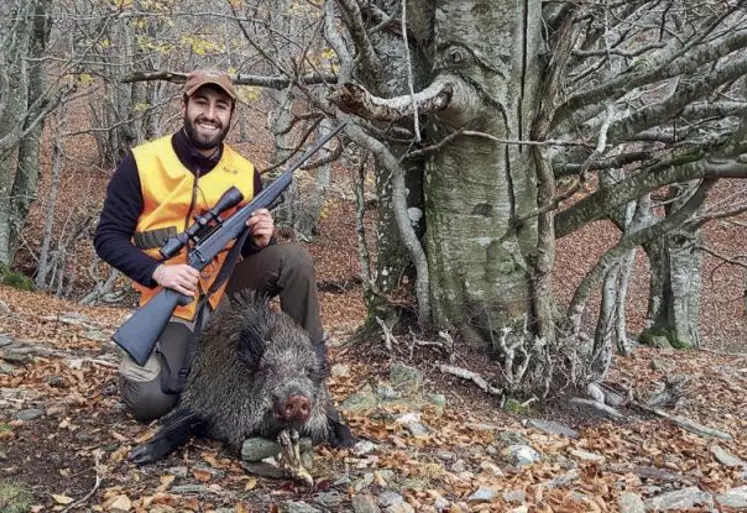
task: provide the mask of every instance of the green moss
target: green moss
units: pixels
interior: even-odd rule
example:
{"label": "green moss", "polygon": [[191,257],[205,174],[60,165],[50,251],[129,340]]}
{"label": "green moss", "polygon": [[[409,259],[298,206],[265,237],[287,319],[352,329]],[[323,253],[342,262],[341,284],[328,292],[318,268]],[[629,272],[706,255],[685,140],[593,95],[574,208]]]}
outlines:
{"label": "green moss", "polygon": [[688,341],[677,338],[673,330],[658,328],[654,329],[643,332],[639,337],[639,341],[643,344],[648,345],[654,345],[655,339],[658,337],[663,337],[668,341],[672,348],[680,350],[685,350],[692,349],[692,344]]}
{"label": "green moss", "polygon": [[526,414],[531,412],[531,406],[526,404],[526,406],[519,401],[513,398],[508,398],[505,402],[503,408],[507,412],[515,414]]}
{"label": "green moss", "polygon": [[33,502],[33,496],[31,492],[25,488],[16,484],[4,481],[0,481],[0,510],[4,513],[24,513],[28,512]]}
{"label": "green moss", "polygon": [[12,271],[8,265],[4,263],[0,263],[0,279],[4,285],[23,290],[34,291],[36,288],[32,279],[20,273]]}

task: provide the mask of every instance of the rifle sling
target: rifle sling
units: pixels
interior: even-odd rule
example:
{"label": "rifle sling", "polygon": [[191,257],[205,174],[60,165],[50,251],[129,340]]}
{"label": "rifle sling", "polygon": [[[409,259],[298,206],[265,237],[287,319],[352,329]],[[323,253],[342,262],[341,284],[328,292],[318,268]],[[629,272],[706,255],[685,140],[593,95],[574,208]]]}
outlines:
{"label": "rifle sling", "polygon": [[245,229],[242,234],[237,240],[230,250],[223,263],[216,278],[206,293],[205,298],[198,307],[195,319],[194,332],[196,336],[200,336],[203,326],[203,313],[204,309],[209,303],[208,298],[217,291],[230,276],[239,258],[243,246],[249,234],[249,230]]}

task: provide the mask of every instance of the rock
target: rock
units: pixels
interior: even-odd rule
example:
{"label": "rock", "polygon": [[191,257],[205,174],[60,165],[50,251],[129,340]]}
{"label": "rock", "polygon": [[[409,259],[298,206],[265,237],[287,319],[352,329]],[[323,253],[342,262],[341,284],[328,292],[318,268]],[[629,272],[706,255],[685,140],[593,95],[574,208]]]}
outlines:
{"label": "rock", "polygon": [[8,335],[6,334],[0,334],[0,348],[2,348],[10,345],[13,343],[13,339]]}
{"label": "rock", "polygon": [[372,485],[374,481],[375,477],[373,471],[368,473],[364,474],[364,476],[355,483],[353,487],[354,491],[358,493]]}
{"label": "rock", "polygon": [[[271,440],[259,437],[254,437],[248,439],[243,442],[241,452],[242,460],[249,462],[258,462],[266,458],[277,456],[281,451],[280,446],[275,442]],[[310,439],[305,437],[298,442],[302,453],[312,451],[312,443]]]}
{"label": "rock", "polygon": [[639,495],[631,492],[626,492],[621,495],[618,500],[618,504],[620,508],[620,513],[645,513],[646,509],[643,501]]}
{"label": "rock", "polygon": [[0,314],[10,314],[11,310],[7,303],[4,301],[0,300]]}
{"label": "rock", "polygon": [[438,459],[449,462],[450,461],[454,461],[456,458],[456,454],[450,451],[442,450],[438,450],[435,454]]}
{"label": "rock", "polygon": [[693,508],[699,505],[704,505],[708,506],[712,505],[712,499],[710,494],[701,490],[696,486],[692,486],[681,490],[665,493],[649,499],[645,501],[645,506],[647,511],[664,511],[676,509],[684,509]]}
{"label": "rock", "polygon": [[420,422],[421,416],[418,412],[410,412],[398,416],[395,420],[395,423],[400,424],[405,424],[417,422]]}
{"label": "rock", "polygon": [[541,457],[540,454],[528,445],[512,445],[507,448],[507,450],[512,460],[513,464],[520,466],[528,466],[540,461]]}
{"label": "rock", "polygon": [[244,469],[251,473],[259,476],[277,479],[283,479],[288,477],[284,471],[277,466],[270,463],[261,461],[257,462],[248,462],[244,461],[242,465]]}
{"label": "rock", "polygon": [[404,500],[403,496],[396,492],[392,491],[385,491],[379,495],[378,500],[379,504],[384,507],[388,507],[394,504],[405,501]]}
{"label": "rock", "polygon": [[355,411],[371,409],[376,407],[379,403],[379,398],[372,391],[361,391],[346,398],[340,405],[340,409],[344,410]]}
{"label": "rock", "polygon": [[450,470],[455,473],[459,473],[463,472],[467,470],[467,467],[465,461],[461,459],[459,459],[452,465]]}
{"label": "rock", "polygon": [[494,463],[487,461],[483,461],[480,465],[481,470],[486,473],[494,477],[500,477],[504,475],[500,468]]}
{"label": "rock", "polygon": [[350,368],[349,365],[343,364],[335,364],[330,368],[330,373],[332,377],[339,377],[348,376],[350,372]]}
{"label": "rock", "polygon": [[389,375],[390,381],[395,390],[401,391],[406,394],[411,395],[419,392],[422,386],[423,380],[423,374],[418,369],[402,364],[395,364],[391,367]]}
{"label": "rock", "polygon": [[735,488],[733,488],[716,496],[717,500],[720,505],[739,510],[742,509],[747,509],[747,485],[746,485]]}
{"label": "rock", "polygon": [[594,453],[578,449],[571,449],[567,452],[579,459],[583,461],[596,462],[600,463],[604,462],[606,458],[604,456]]}
{"label": "rock", "polygon": [[175,486],[170,489],[170,493],[179,494],[192,494],[190,493],[200,494],[215,493],[215,490],[209,487],[204,485],[190,484]]}
{"label": "rock", "polygon": [[288,501],[280,505],[278,509],[279,513],[322,513],[320,510],[304,502],[298,501]]}
{"label": "rock", "polygon": [[406,425],[407,430],[414,436],[419,436],[428,434],[429,430],[422,424],[418,422],[411,422]]}
{"label": "rock", "polygon": [[520,504],[526,502],[526,493],[524,490],[520,490],[516,489],[518,490],[514,490],[507,492],[503,492],[503,500],[509,503]]}
{"label": "rock", "polygon": [[102,342],[107,342],[110,340],[111,336],[104,333],[101,331],[92,329],[87,331],[83,334],[84,337],[90,340]]}
{"label": "rock", "polygon": [[511,431],[502,431],[498,436],[498,442],[505,446],[514,445],[528,445],[529,443],[527,439],[522,435],[518,433]]}
{"label": "rock", "polygon": [[667,373],[673,372],[676,368],[676,364],[672,361],[658,358],[653,358],[650,364],[650,368],[655,371]]}
{"label": "rock", "polygon": [[385,400],[394,400],[399,399],[403,397],[403,393],[396,391],[390,384],[382,383],[377,385],[375,389],[375,393],[381,398]]}
{"label": "rock", "polygon": [[530,419],[528,423],[533,427],[547,433],[563,436],[568,438],[575,439],[579,436],[578,432],[559,423],[552,421],[539,420],[535,419]]}
{"label": "rock", "polygon": [[492,488],[485,487],[481,487],[470,496],[469,496],[467,500],[469,504],[478,503],[488,503],[493,501],[498,495],[498,491]]}
{"label": "rock", "polygon": [[17,351],[15,346],[8,346],[0,352],[0,358],[6,362],[11,364],[20,365],[25,365],[33,361],[33,357],[25,351]]}
{"label": "rock", "polygon": [[723,448],[718,445],[714,445],[709,448],[711,452],[719,463],[725,466],[732,467],[743,467],[747,464],[742,460],[727,450]]}
{"label": "rock", "polygon": [[335,490],[330,491],[322,492],[317,493],[314,497],[314,502],[325,508],[333,510],[338,510],[341,503],[343,502],[344,498],[341,493]]}
{"label": "rock", "polygon": [[408,503],[403,501],[403,502],[396,503],[390,506],[385,509],[385,513],[415,513],[414,508]]}
{"label": "rock", "polygon": [[188,476],[188,468],[185,466],[174,466],[176,467],[171,467],[166,470],[167,474],[169,474],[173,475],[178,478],[184,478]]}
{"label": "rock", "polygon": [[31,421],[41,417],[45,413],[41,410],[37,409],[28,409],[17,412],[14,416],[15,419],[23,421]]}
{"label": "rock", "polygon": [[377,445],[370,441],[366,440],[359,440],[355,445],[352,450],[353,454],[360,457],[369,454],[374,451],[377,447]]}
{"label": "rock", "polygon": [[444,497],[438,496],[440,497],[437,497],[434,503],[434,507],[440,512],[450,507],[450,502],[446,499]]}
{"label": "rock", "polygon": [[379,513],[380,509],[377,504],[376,500],[372,495],[368,494],[358,494],[353,496],[352,501],[352,506],[355,513]]}
{"label": "rock", "polygon": [[15,367],[9,364],[3,363],[5,362],[0,362],[0,375],[8,375],[12,374],[15,369]]}
{"label": "rock", "polygon": [[433,404],[438,407],[444,407],[447,403],[447,399],[445,395],[443,394],[429,394],[428,396],[428,400]]}

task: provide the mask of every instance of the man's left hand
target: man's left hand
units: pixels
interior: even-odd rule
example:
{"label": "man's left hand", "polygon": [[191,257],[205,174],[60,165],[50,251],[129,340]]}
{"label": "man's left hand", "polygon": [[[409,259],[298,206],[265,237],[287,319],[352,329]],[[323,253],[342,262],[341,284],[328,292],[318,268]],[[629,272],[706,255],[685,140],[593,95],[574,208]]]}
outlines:
{"label": "man's left hand", "polygon": [[274,233],[274,222],[268,209],[257,209],[247,221],[246,225],[249,229],[255,245],[261,249],[268,246]]}

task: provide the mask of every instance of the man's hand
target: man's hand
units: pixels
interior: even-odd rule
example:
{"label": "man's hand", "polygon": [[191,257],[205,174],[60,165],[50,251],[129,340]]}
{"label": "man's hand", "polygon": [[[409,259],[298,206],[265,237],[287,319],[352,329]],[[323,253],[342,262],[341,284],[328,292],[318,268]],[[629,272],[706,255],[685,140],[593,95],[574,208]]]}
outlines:
{"label": "man's hand", "polygon": [[274,222],[268,209],[257,209],[247,221],[246,225],[249,229],[255,245],[261,249],[268,246],[274,233]]}
{"label": "man's hand", "polygon": [[169,265],[161,264],[155,270],[152,277],[154,281],[163,287],[170,288],[186,296],[194,296],[197,288],[200,272],[187,264]]}

